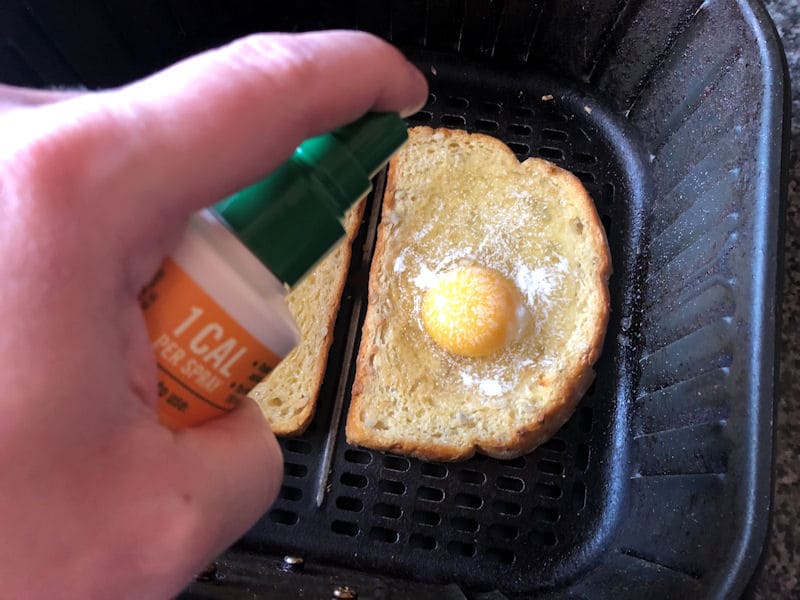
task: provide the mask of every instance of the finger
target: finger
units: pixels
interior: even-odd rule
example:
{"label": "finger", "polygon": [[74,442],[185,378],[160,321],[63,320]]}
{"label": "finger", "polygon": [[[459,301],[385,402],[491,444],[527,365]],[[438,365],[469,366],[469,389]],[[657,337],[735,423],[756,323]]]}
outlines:
{"label": "finger", "polygon": [[[148,223],[154,220],[179,219],[261,178],[284,160],[302,140],[358,118],[370,109],[408,113],[416,111],[425,100],[428,88],[421,74],[393,47],[371,35],[357,32],[331,32],[294,35],[255,35],[188,60],[150,78],[120,90],[107,98],[114,121],[111,140],[126,139],[125,173],[136,173],[124,183],[129,200],[146,198],[136,206],[135,220]],[[108,153],[110,144],[101,140],[96,149],[99,154]]]}
{"label": "finger", "polygon": [[0,83],[0,113],[17,108],[39,106],[59,102],[86,93],[84,90],[50,89],[37,89],[14,86]]}
{"label": "finger", "polygon": [[207,516],[206,532],[210,535],[206,540],[209,558],[224,550],[237,539],[263,515],[276,497],[282,481],[283,463],[280,449],[276,440],[256,403],[248,398],[243,398],[242,404],[229,414],[200,426],[177,433],[180,442],[192,462],[190,466],[195,482],[192,488],[203,514]]}

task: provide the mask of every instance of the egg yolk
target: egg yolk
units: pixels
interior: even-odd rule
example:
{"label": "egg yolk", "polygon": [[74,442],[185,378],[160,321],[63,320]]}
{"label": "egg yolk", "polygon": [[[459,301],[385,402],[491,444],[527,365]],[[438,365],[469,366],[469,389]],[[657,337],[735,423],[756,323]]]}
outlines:
{"label": "egg yolk", "polygon": [[484,357],[496,352],[512,339],[518,327],[519,294],[514,286],[503,276],[495,270],[477,266],[463,266],[441,274],[426,292],[422,302],[421,315],[424,327],[433,340],[441,347],[455,354],[470,357]]}

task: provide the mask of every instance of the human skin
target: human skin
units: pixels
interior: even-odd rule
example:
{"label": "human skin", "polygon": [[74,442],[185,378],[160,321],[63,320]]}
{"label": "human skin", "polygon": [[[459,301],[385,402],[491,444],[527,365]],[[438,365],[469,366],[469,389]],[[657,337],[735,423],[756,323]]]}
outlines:
{"label": "human skin", "polygon": [[278,445],[256,405],[247,398],[228,416],[193,429],[173,433],[157,423],[156,368],[136,295],[180,237],[188,215],[261,178],[288,157],[299,141],[354,120],[370,109],[411,113],[420,108],[428,91],[423,76],[392,47],[365,33],[328,32],[298,35],[255,35],[197,56],[132,85],[101,92],[32,91],[0,85],[0,391],[0,579],[3,598],[159,598],[177,594],[195,574],[253,524],[274,499],[282,478],[282,462]]}

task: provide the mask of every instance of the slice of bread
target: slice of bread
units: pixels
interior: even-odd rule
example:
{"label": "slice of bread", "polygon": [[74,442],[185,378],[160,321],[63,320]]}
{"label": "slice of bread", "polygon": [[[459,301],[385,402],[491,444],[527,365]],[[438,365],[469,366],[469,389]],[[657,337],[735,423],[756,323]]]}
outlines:
{"label": "slice of bread", "polygon": [[290,310],[298,325],[301,335],[301,342],[268,376],[253,388],[249,394],[258,404],[276,435],[289,436],[302,434],[311,422],[315,412],[318,393],[324,376],[335,323],[350,262],[352,242],[362,221],[365,201],[363,199],[347,213],[344,223],[346,238],[318,264],[288,295],[287,299]]}
{"label": "slice of bread", "polygon": [[[534,157],[520,163],[507,145],[492,137],[449,129],[412,128],[409,142],[391,161],[374,259],[370,271],[369,298],[346,429],[349,443],[435,460],[464,460],[478,451],[500,459],[523,455],[548,439],[566,422],[595,376],[592,367],[600,353],[609,314],[608,280],[612,267],[605,233],[591,198],[575,175]],[[519,290],[524,312],[517,337],[489,356],[478,358],[455,355],[438,346],[425,329],[419,314],[423,296],[438,275],[463,264],[477,265],[497,271]]]}

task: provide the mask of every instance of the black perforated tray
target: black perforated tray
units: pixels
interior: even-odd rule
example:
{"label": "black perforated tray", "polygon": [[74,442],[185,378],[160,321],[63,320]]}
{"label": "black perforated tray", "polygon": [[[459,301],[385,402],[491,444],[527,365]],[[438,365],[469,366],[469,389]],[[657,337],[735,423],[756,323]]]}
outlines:
{"label": "black perforated tray", "polygon": [[[304,437],[282,441],[286,459],[285,481],[276,505],[186,596],[195,598],[288,597],[329,598],[336,584],[357,586],[360,598],[461,598],[468,597],[627,598],[733,597],[742,592],[759,559],[769,514],[778,271],[787,117],[787,80],[780,46],[763,7],[755,0],[595,0],[438,0],[266,3],[244,1],[146,3],[105,0],[65,8],[40,0],[0,6],[0,78],[10,83],[106,86],[132,79],[187,54],[249,31],[356,27],[375,32],[403,47],[429,76],[432,97],[410,123],[478,130],[502,138],[521,157],[542,156],[578,174],[594,198],[608,234],[615,272],[611,281],[612,315],[596,381],[571,420],[551,441],[524,458],[504,462],[479,456],[461,465],[430,463],[349,447],[339,428],[324,504],[315,504],[322,453],[334,403],[339,397],[347,408],[383,182],[380,176],[354,254],[317,416]],[[282,571],[280,558],[285,552],[305,557],[305,573]]]}

